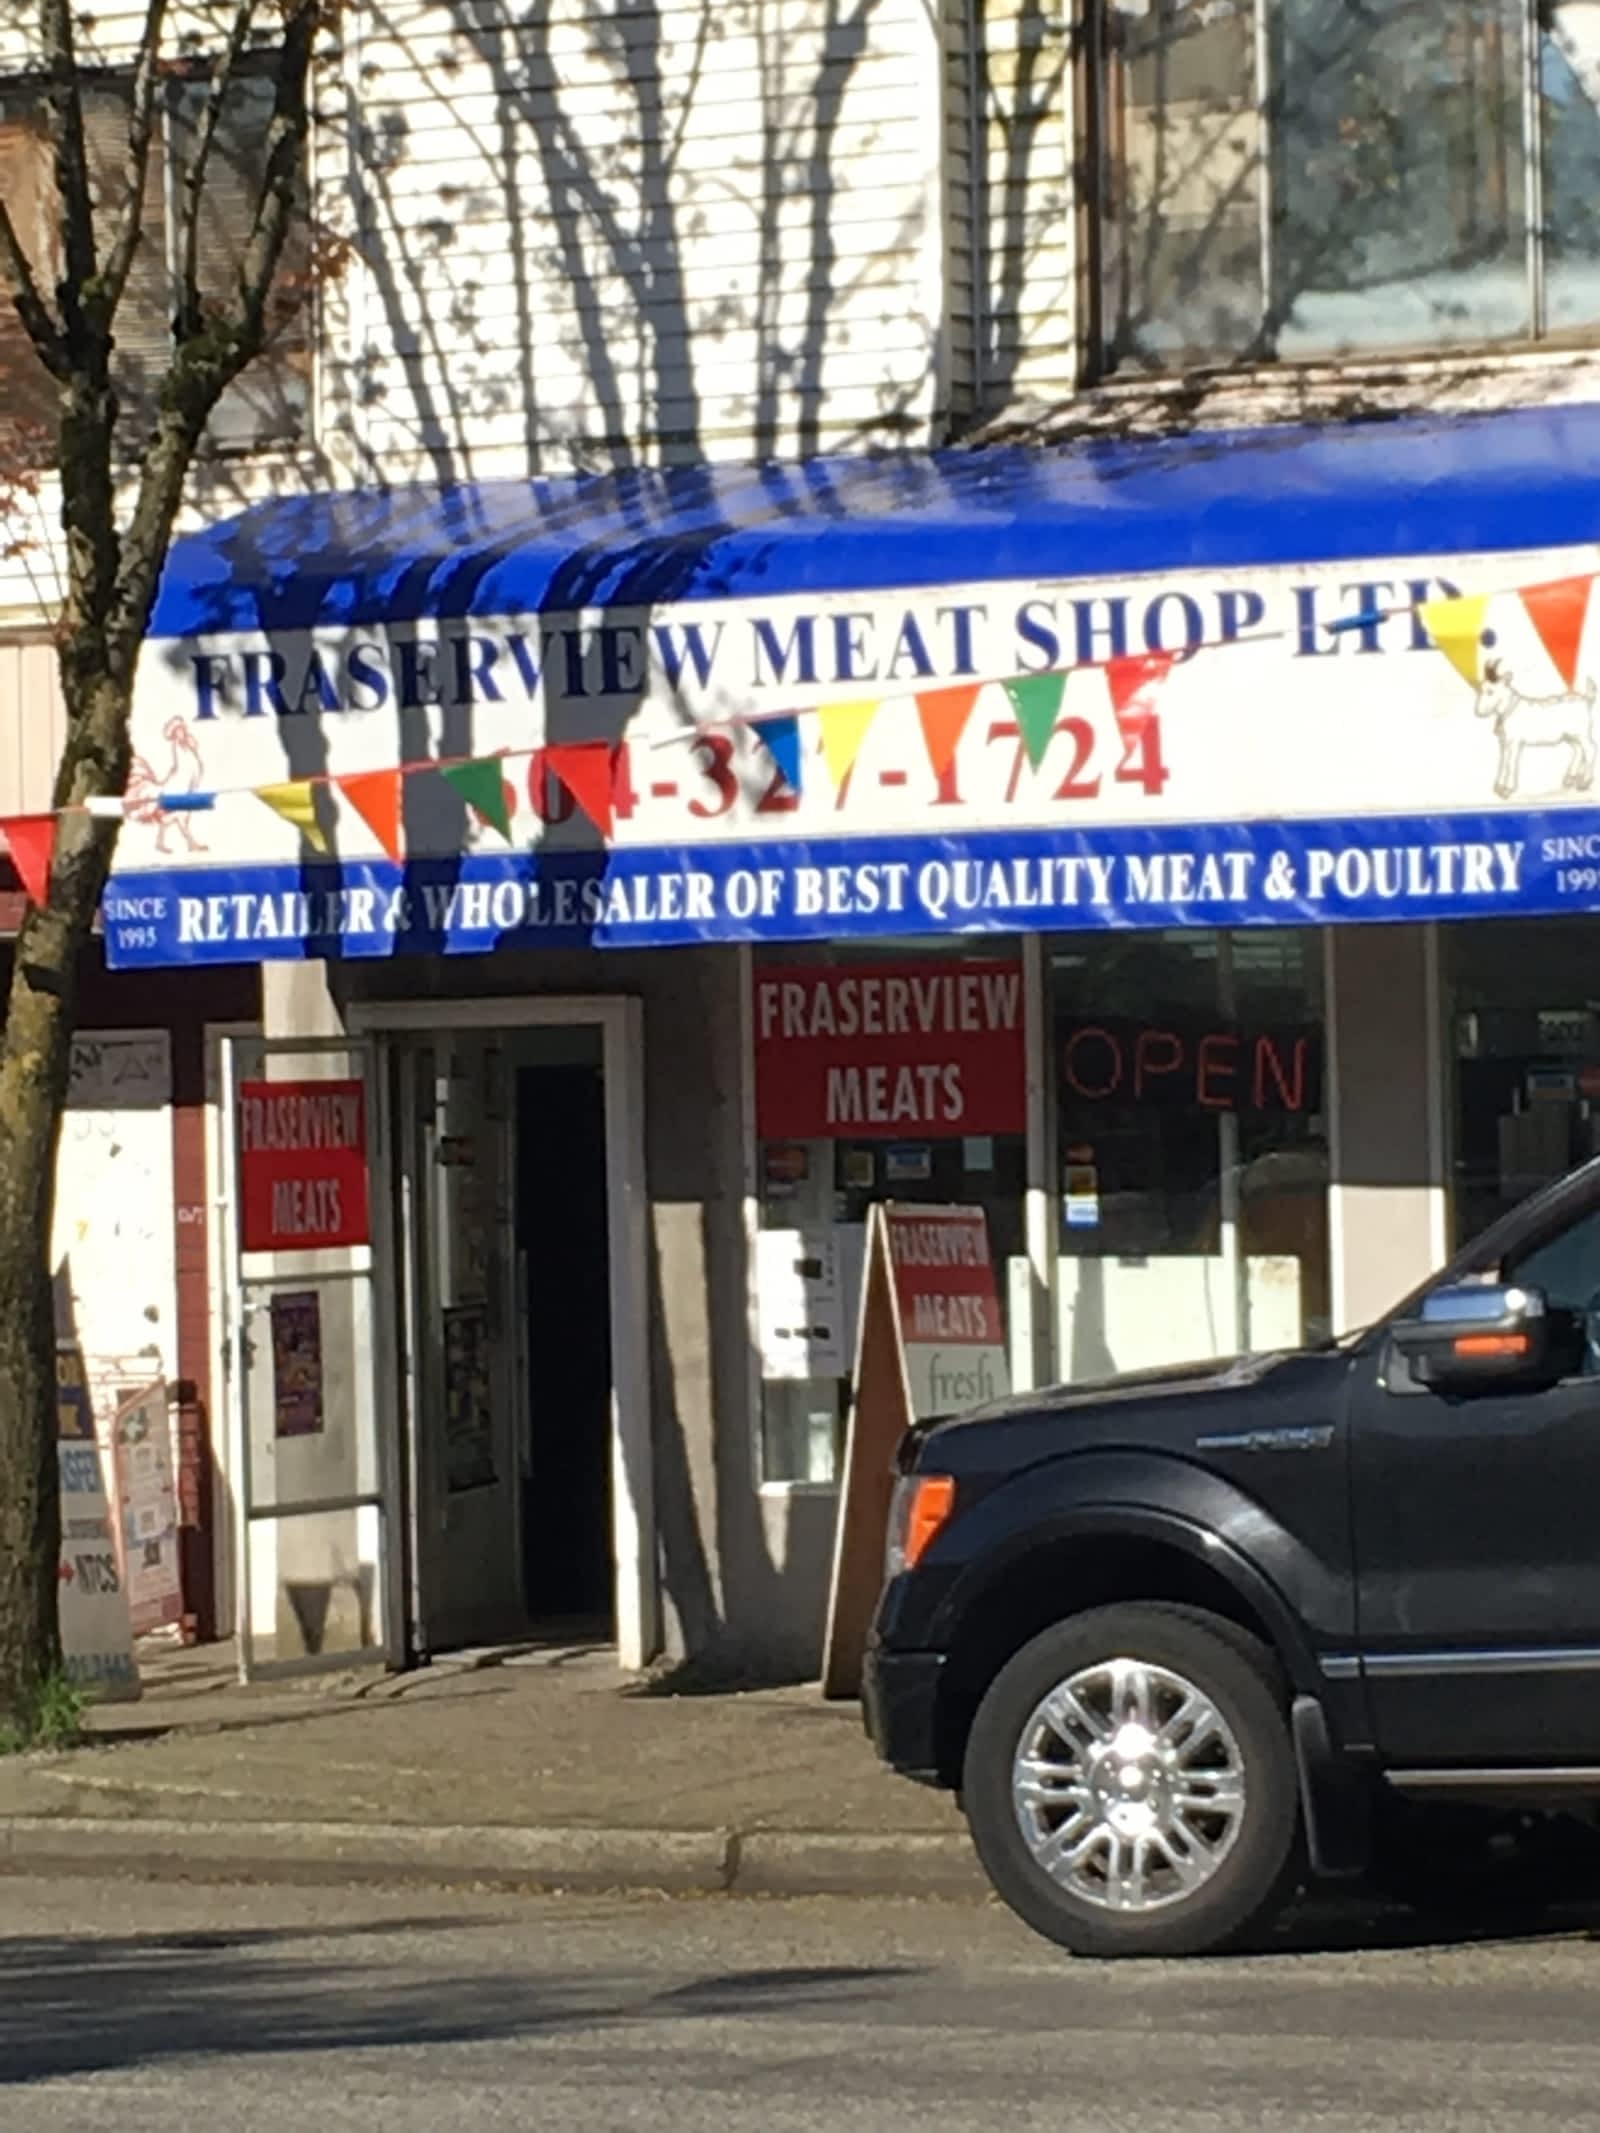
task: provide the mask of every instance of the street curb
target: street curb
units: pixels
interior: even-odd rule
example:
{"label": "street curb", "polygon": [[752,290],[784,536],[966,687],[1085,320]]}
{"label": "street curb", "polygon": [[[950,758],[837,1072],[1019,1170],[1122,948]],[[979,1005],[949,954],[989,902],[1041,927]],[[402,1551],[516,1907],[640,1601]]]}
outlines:
{"label": "street curb", "polygon": [[982,1898],[987,1885],[963,1837],[918,1833],[898,1837],[824,1832],[668,1831],[500,1826],[439,1827],[358,1823],[250,1823],[57,1815],[0,1818],[0,1870],[14,1873],[134,1872],[192,1879],[224,1878],[343,1884],[387,1880],[568,1890],[785,1896],[840,1894]]}

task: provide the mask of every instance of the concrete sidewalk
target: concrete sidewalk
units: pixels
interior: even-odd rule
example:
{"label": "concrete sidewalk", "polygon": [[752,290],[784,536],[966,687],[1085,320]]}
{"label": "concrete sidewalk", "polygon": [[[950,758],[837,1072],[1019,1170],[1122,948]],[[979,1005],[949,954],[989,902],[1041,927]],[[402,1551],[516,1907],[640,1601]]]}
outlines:
{"label": "concrete sidewalk", "polygon": [[895,1777],[876,1763],[853,1704],[824,1704],[815,1686],[681,1693],[620,1675],[611,1653],[549,1645],[438,1664],[412,1674],[352,1673],[239,1689],[226,1651],[146,1654],[144,1700],[92,1714],[90,1744],[74,1752],[0,1760],[0,1865],[35,1870],[46,1865],[340,1880],[367,1877],[710,1892],[983,1894],[985,1886],[951,1800]]}

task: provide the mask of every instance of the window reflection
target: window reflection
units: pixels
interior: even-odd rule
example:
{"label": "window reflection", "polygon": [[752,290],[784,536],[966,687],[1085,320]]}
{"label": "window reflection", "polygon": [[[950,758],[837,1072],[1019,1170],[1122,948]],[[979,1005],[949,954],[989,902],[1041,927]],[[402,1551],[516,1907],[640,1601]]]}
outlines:
{"label": "window reflection", "polygon": [[1099,17],[1104,335],[1110,368],[1512,342],[1600,321],[1600,8],[1591,0],[1360,0],[1106,0]]}
{"label": "window reflection", "polygon": [[1319,1338],[1328,1331],[1327,1156],[1322,1107],[1321,952],[1315,935],[1191,933],[1065,942],[1052,952],[1052,1004],[1062,1196],[1057,1278],[1061,1374],[1072,1379]]}

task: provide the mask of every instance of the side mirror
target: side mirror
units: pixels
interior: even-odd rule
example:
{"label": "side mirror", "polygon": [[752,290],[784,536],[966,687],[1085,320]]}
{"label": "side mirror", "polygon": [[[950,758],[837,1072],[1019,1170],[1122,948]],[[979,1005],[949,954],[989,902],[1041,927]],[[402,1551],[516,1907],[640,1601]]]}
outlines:
{"label": "side mirror", "polygon": [[1550,1314],[1544,1293],[1534,1288],[1467,1283],[1434,1290],[1424,1298],[1416,1316],[1390,1328],[1393,1343],[1409,1364],[1414,1380],[1434,1391],[1463,1392],[1500,1386],[1537,1387],[1554,1383],[1576,1364],[1583,1332],[1569,1323],[1569,1314]]}

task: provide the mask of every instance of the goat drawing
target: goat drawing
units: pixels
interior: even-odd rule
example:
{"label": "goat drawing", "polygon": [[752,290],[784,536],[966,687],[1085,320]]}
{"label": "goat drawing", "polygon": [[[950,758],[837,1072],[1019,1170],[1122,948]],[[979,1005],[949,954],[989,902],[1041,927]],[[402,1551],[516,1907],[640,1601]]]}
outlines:
{"label": "goat drawing", "polygon": [[1596,685],[1592,678],[1584,691],[1534,698],[1521,694],[1499,661],[1486,660],[1475,703],[1476,717],[1492,720],[1500,748],[1494,792],[1503,800],[1518,792],[1524,749],[1564,746],[1570,751],[1562,787],[1572,791],[1592,788],[1596,766],[1595,713]]}

